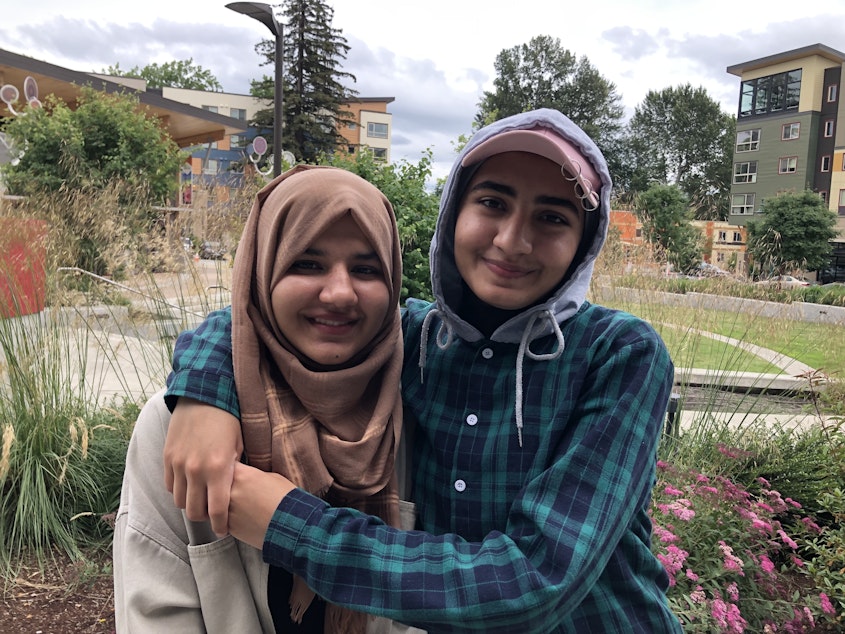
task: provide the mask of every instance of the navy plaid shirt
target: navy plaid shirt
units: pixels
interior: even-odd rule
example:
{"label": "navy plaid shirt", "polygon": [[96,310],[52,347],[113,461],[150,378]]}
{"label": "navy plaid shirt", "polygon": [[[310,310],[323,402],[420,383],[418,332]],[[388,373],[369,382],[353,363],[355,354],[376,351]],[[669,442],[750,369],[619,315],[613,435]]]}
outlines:
{"label": "navy plaid shirt", "polygon": [[[519,446],[514,416],[517,345],[456,340],[444,351],[434,343],[439,321],[432,321],[423,380],[418,366],[421,324],[431,305],[412,301],[403,316],[407,351],[402,381],[406,415],[416,417],[413,476],[420,532],[399,531],[350,509],[331,509],[323,501],[298,490],[284,497],[265,537],[264,560],[299,574],[325,599],[438,632],[537,633],[681,632],[681,626],[666,604],[668,577],[650,550],[651,525],[647,512],[655,478],[656,452],[673,377],[672,363],[660,338],[645,322],[628,314],[588,304],[561,326],[566,342],[563,354],[553,361],[523,360],[523,447]],[[230,313],[220,310],[194,332],[183,334],[177,343],[168,397],[189,396],[238,414],[231,365]],[[551,335],[531,343],[533,353],[551,352],[558,343]]]}

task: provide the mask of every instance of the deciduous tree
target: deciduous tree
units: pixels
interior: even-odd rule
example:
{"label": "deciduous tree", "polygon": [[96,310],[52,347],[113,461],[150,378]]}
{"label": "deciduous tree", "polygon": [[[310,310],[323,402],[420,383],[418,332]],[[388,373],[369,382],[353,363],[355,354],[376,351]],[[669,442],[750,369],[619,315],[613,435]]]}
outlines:
{"label": "deciduous tree", "polygon": [[809,190],[790,192],[767,198],[762,203],[761,210],[763,214],[761,219],[749,222],[747,251],[753,262],[754,270],[759,274],[782,274],[800,270],[815,270],[823,268],[829,263],[832,250],[831,240],[837,236],[835,228],[836,214],[828,209],[819,195]]}
{"label": "deciduous tree", "polygon": [[208,70],[194,64],[193,58],[186,60],[179,60],[167,62],[162,64],[152,63],[141,68],[136,66],[127,71],[121,70],[118,63],[105,69],[103,73],[116,76],[139,78],[146,80],[148,88],[156,88],[169,87],[218,92],[223,90],[222,86],[213,74]]}
{"label": "deciduous tree", "polygon": [[677,186],[654,185],[638,196],[634,207],[636,214],[643,226],[643,237],[655,248],[657,255],[671,264],[676,271],[690,272],[701,262],[701,234],[691,223],[692,218],[687,197]]}
{"label": "deciduous tree", "polygon": [[735,118],[721,111],[719,104],[712,99],[703,87],[695,88],[687,84],[648,93],[642,103],[637,107],[628,127],[626,136],[631,169],[629,186],[633,191],[644,192],[654,184],[677,185],[687,196],[697,219],[726,219],[729,205],[732,155],[735,136]]}
{"label": "deciduous tree", "polygon": [[[593,138],[602,150],[607,149],[622,127],[623,109],[615,85],[601,75],[585,56],[579,58],[561,45],[560,39],[548,36],[533,37],[528,43],[500,51],[494,63],[496,74],[493,92],[485,91],[476,116],[476,123],[480,125],[528,110],[544,107],[553,108],[565,114]],[[609,162],[613,157],[606,151]]]}

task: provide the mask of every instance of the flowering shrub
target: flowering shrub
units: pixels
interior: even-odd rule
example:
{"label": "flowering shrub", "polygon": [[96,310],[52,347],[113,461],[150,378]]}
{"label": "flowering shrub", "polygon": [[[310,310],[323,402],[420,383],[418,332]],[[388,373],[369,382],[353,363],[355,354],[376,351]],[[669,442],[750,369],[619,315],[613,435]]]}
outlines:
{"label": "flowering shrub", "polygon": [[[723,475],[710,476],[690,470],[679,469],[661,460],[658,464],[658,481],[653,493],[652,514],[654,525],[653,549],[670,577],[669,602],[687,632],[809,632],[837,621],[836,609],[828,595],[813,589],[802,572],[806,565],[791,529],[782,524],[792,517],[803,519],[802,531],[812,531],[813,520],[800,517],[801,505],[771,488],[765,479],[759,478],[760,491],[754,494]],[[726,454],[737,451],[722,447]]]}

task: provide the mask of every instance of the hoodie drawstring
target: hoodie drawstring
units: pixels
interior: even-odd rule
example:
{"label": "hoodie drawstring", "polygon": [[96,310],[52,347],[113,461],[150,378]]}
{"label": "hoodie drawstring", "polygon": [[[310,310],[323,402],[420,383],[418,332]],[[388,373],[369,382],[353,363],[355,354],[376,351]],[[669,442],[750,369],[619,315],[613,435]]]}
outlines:
{"label": "hoodie drawstring", "polygon": [[[523,332],[518,351],[516,363],[516,384],[515,407],[516,423],[518,434],[519,447],[523,447],[523,371],[524,357],[528,356],[532,360],[541,361],[554,360],[561,356],[565,347],[565,342],[563,334],[551,311],[546,309],[534,313]],[[534,325],[539,319],[546,319],[551,325],[558,344],[554,351],[544,354],[535,354],[529,349]]]}
{"label": "hoodie drawstring", "polygon": [[[451,326],[440,310],[436,308],[432,308],[426,315],[423,322],[421,332],[420,355],[419,363],[421,384],[424,383],[424,372],[427,354],[427,344],[430,325],[431,320],[436,316],[440,316],[441,320],[441,325],[437,332],[435,341],[438,347],[442,350],[446,350],[451,344],[454,338],[454,334]],[[446,335],[446,340],[442,341],[444,330]]]}

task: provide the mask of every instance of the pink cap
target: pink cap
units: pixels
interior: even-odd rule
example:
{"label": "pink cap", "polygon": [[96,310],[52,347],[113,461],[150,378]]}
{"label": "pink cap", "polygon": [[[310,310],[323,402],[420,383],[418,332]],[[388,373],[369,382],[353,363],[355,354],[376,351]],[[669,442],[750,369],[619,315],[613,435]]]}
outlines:
{"label": "pink cap", "polygon": [[533,129],[515,130],[502,133],[482,142],[464,156],[461,165],[465,167],[478,163],[494,155],[509,152],[529,152],[546,158],[561,166],[563,177],[576,183],[575,191],[586,211],[592,211],[598,208],[600,204],[599,192],[601,188],[601,180],[589,160],[573,145],[553,131],[547,128],[539,127]]}

